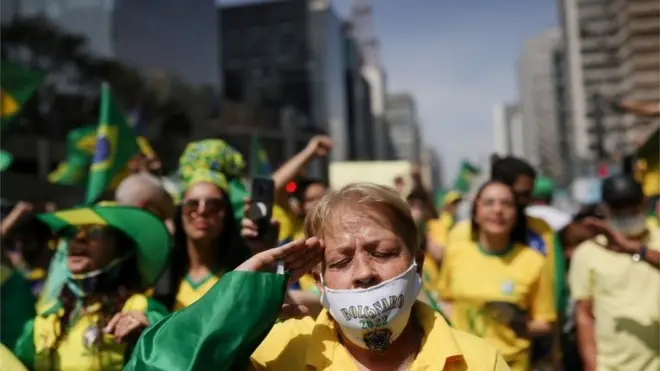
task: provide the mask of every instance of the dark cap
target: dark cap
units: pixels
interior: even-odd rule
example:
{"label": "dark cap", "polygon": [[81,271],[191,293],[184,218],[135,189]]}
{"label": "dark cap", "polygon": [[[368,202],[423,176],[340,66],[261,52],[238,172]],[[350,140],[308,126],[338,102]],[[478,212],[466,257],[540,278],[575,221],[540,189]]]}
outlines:
{"label": "dark cap", "polygon": [[602,199],[604,203],[611,207],[618,208],[632,206],[636,206],[642,203],[644,199],[644,196],[641,184],[634,180],[630,175],[622,174],[618,174],[605,179],[602,184]]}

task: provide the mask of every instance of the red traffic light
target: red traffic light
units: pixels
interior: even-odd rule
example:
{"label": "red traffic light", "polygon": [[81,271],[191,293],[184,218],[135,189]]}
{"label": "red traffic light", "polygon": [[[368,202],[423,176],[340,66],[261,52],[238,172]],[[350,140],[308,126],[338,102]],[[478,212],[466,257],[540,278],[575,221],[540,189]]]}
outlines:
{"label": "red traffic light", "polygon": [[287,184],[285,188],[286,192],[290,193],[294,193],[297,189],[297,184],[294,182],[292,181],[288,183]]}

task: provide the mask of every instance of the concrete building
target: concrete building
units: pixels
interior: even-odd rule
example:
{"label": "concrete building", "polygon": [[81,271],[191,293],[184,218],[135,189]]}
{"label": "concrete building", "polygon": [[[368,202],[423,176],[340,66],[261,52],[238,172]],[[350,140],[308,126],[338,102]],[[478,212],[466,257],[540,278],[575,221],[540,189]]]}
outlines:
{"label": "concrete building", "polygon": [[[292,130],[304,132],[325,132],[332,136],[335,144],[331,156],[331,161],[344,161],[349,159],[349,140],[346,78],[345,37],[342,23],[327,1],[280,1],[272,2],[233,5],[220,7],[220,32],[222,39],[221,63],[226,97],[255,106],[278,107],[291,107],[306,117],[307,121]],[[323,172],[317,165],[312,172]]]}
{"label": "concrete building", "polygon": [[184,8],[178,0],[167,0],[159,1],[156,7],[152,1],[142,0],[2,0],[2,21],[11,19],[11,12],[24,16],[44,15],[66,30],[86,37],[89,51],[98,56],[116,59],[142,70],[163,70],[173,74],[190,84],[209,84],[217,88],[220,81],[218,71],[218,59],[219,55],[216,11],[216,6],[213,0],[188,0]]}
{"label": "concrete building", "polygon": [[386,95],[385,120],[389,129],[389,135],[393,144],[397,160],[406,160],[419,164],[422,150],[422,143],[418,117],[414,97],[408,93],[395,93]]}
{"label": "concrete building", "polygon": [[520,108],[523,122],[524,152],[527,158],[545,174],[555,179],[564,179],[566,171],[566,166],[560,153],[559,136],[559,128],[557,118],[557,101],[555,67],[555,51],[560,44],[561,34],[559,29],[554,28],[545,31],[527,40],[519,57],[517,63]]}
{"label": "concrete building", "polygon": [[525,153],[523,126],[519,103],[510,103],[508,104],[502,104],[494,106],[493,111],[493,148],[495,153],[503,156],[510,155],[520,157],[529,158]]}
{"label": "concrete building", "polygon": [[423,150],[421,158],[421,162],[423,171],[423,178],[425,181],[425,186],[432,190],[440,189],[443,185],[443,170],[440,156],[435,147],[430,146],[426,146]]}
{"label": "concrete building", "polygon": [[605,150],[610,157],[617,158],[632,148],[635,139],[654,128],[657,122],[622,115],[612,108],[613,104],[622,100],[660,100],[660,30],[660,3],[656,0],[620,0],[604,1],[582,0],[559,0],[561,18],[570,84],[568,89],[571,101],[571,123],[576,153],[581,159],[594,159],[594,152],[589,148],[592,141],[588,129],[593,126],[595,105],[591,103],[595,94],[602,96],[603,123],[608,132],[605,138]]}

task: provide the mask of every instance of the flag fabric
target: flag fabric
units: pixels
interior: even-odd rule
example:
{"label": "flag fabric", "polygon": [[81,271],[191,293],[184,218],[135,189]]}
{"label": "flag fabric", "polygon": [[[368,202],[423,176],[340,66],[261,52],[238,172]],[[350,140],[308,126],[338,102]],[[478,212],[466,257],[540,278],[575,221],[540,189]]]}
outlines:
{"label": "flag fabric", "polygon": [[252,137],[251,150],[251,154],[250,158],[251,162],[251,169],[252,177],[268,177],[272,176],[272,169],[267,153],[261,143],[257,135]]}
{"label": "flag fabric", "polygon": [[52,183],[66,185],[77,185],[84,184],[87,178],[90,163],[95,151],[97,126],[88,126],[81,128],[71,130],[67,136],[67,158],[59,164],[57,168],[49,174],[48,181]]}
{"label": "flag fabric", "polygon": [[43,74],[27,70],[5,61],[2,61],[0,67],[0,126],[3,131],[7,128],[9,123],[18,115],[26,103],[42,83],[43,79]]}
{"label": "flag fabric", "polygon": [[97,131],[94,156],[91,163],[88,179],[86,203],[94,203],[111,185],[118,175],[124,173],[126,166],[131,158],[139,153],[139,147],[136,136],[128,125],[124,117],[113,98],[109,85],[105,82],[102,87],[100,119]]}
{"label": "flag fabric", "polygon": [[13,161],[13,156],[9,152],[2,150],[0,150],[0,172],[7,170],[10,166]]}
{"label": "flag fabric", "polygon": [[480,173],[479,168],[473,165],[468,161],[463,161],[454,185],[454,190],[462,193],[466,193],[470,190],[472,183],[473,178]]}
{"label": "flag fabric", "polygon": [[169,316],[147,329],[141,336],[124,371],[145,371],[170,370],[193,371],[220,370],[247,370],[251,355],[268,333],[276,321],[283,303],[287,285],[287,276],[272,273],[234,271],[224,275],[218,283],[205,295],[192,305]]}

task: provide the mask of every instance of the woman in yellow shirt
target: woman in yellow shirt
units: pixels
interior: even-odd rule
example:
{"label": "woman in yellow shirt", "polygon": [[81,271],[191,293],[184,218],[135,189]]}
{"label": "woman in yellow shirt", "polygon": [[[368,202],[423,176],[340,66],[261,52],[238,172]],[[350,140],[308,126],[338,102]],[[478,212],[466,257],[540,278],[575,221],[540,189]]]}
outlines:
{"label": "woman in yellow shirt", "polygon": [[530,339],[545,336],[552,333],[552,323],[556,320],[551,275],[545,267],[546,261],[543,255],[525,245],[526,235],[525,213],[516,205],[515,195],[511,187],[499,181],[489,181],[479,190],[474,201],[472,221],[472,239],[456,243],[450,243],[445,254],[439,280],[440,295],[450,306],[450,318],[455,328],[469,332],[484,338],[497,348],[514,371],[530,370]]}
{"label": "woman in yellow shirt", "polygon": [[26,325],[14,348],[16,356],[29,368],[35,370],[121,370],[141,332],[148,326],[163,318],[167,312],[165,308],[142,294],[146,288],[151,287],[166,266],[169,256],[169,234],[164,224],[155,215],[141,209],[124,206],[93,206],[95,207],[65,210],[39,216],[54,232],[69,239],[67,263],[70,273],[57,301],[53,302]]}
{"label": "woman in yellow shirt", "polygon": [[179,168],[183,189],[182,201],[175,214],[175,234],[170,267],[163,280],[156,287],[154,296],[172,310],[179,310],[192,304],[205,294],[227,272],[232,270],[250,257],[251,253],[239,235],[240,229],[231,200],[231,188],[227,177],[238,177],[243,169],[243,161],[239,154],[222,140],[208,139],[189,144],[180,158]]}

